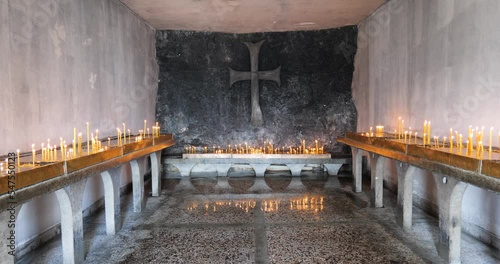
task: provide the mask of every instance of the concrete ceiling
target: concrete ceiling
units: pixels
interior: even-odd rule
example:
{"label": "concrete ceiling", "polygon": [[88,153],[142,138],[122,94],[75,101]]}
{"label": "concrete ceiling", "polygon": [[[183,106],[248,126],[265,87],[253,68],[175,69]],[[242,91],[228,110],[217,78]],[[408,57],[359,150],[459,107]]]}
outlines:
{"label": "concrete ceiling", "polygon": [[340,27],[348,25],[356,25],[387,0],[120,0],[157,30],[181,30],[212,31],[234,33],[266,32],[283,31],[314,30]]}

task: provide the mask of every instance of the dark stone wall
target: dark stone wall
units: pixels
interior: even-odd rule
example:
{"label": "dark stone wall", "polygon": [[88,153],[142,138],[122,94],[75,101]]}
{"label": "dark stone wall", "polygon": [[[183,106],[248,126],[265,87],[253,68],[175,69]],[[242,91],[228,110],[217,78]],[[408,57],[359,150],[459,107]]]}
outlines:
{"label": "dark stone wall", "polygon": [[[355,131],[357,116],[351,93],[354,57],[356,49],[357,27],[351,26],[337,29],[315,31],[237,34],[179,31],[158,31],[156,40],[157,54],[160,72],[160,79],[156,112],[157,119],[163,124],[162,132],[173,133],[177,141],[177,146],[169,149],[167,154],[179,154],[187,144],[199,147],[218,145],[223,146],[238,144],[262,145],[264,141],[272,142],[276,146],[299,145],[300,140],[305,139],[307,144],[312,146],[313,140],[318,139],[328,152],[336,153],[347,151],[336,142],[336,137],[348,131]],[[259,70],[271,70],[281,65],[281,87],[270,81],[260,81],[260,105],[263,113],[264,125],[260,127],[253,127],[250,122],[251,109],[250,88],[250,81],[237,82],[230,89],[228,67],[242,71],[250,71],[250,58],[248,49],[242,42],[255,42],[266,39],[260,50]]]}

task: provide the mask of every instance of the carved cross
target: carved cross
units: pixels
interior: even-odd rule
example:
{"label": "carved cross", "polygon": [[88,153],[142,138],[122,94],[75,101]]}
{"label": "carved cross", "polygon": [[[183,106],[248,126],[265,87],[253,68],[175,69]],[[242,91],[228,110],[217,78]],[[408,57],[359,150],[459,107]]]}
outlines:
{"label": "carved cross", "polygon": [[263,126],[263,120],[262,113],[259,102],[259,80],[267,80],[274,81],[278,84],[278,88],[281,84],[280,79],[280,72],[281,66],[273,70],[267,71],[259,71],[258,69],[260,48],[265,40],[260,41],[256,43],[243,42],[248,47],[250,54],[251,67],[251,71],[249,72],[236,71],[230,68],[230,87],[236,82],[240,81],[249,80],[251,81],[251,102],[252,106],[251,119],[251,123],[255,126]]}

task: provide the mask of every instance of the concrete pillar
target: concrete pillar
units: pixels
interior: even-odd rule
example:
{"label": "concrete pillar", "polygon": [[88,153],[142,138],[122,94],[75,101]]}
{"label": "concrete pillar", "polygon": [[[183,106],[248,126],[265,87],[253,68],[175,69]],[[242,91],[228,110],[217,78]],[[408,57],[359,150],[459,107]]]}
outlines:
{"label": "concrete pillar", "polygon": [[86,182],[86,179],[81,181],[60,189],[55,192],[61,211],[61,232],[63,263],[69,264],[76,263],[82,263],[84,260],[85,249],[84,251],[83,230],[82,200]]}
{"label": "concrete pillar", "polygon": [[407,230],[411,229],[412,223],[412,207],[413,185],[413,177],[414,173],[418,170],[418,168],[404,163],[396,162],[398,167],[398,174],[397,205],[396,221],[402,228]]}
{"label": "concrete pillar", "polygon": [[324,166],[327,170],[329,176],[337,176],[339,171],[343,164],[324,164]]}
{"label": "concrete pillar", "polygon": [[161,155],[162,151],[160,150],[161,151],[154,152],[150,154],[151,164],[151,170],[152,190],[152,196],[156,197],[160,196],[161,190]]}
{"label": "concrete pillar", "polygon": [[139,164],[138,160],[134,160],[130,161],[132,176],[133,201],[133,211],[136,212],[141,212],[144,205],[144,199],[145,195],[144,186],[144,176],[142,172],[142,168],[141,168],[143,164]]}
{"label": "concrete pillar", "polygon": [[105,208],[106,230],[107,235],[114,235],[117,231],[121,229],[121,222],[120,199],[120,175],[116,173],[112,175],[107,171],[105,171],[100,174],[103,182],[104,190]]}
{"label": "concrete pillar", "polygon": [[290,170],[293,177],[300,177],[301,173],[302,170],[305,165],[306,164],[286,164],[286,165]]}
{"label": "concrete pillar", "polygon": [[438,192],[439,220],[439,235],[438,252],[441,257],[450,263],[460,263],[461,229],[461,212],[463,195],[468,185],[454,178],[443,175],[433,174],[435,178]]}
{"label": "concrete pillar", "polygon": [[352,153],[352,162],[353,182],[353,191],[357,193],[361,192],[362,190],[362,162],[363,150],[357,148],[351,147]]}
{"label": "concrete pillar", "polygon": [[185,177],[189,177],[190,175],[191,169],[196,165],[193,163],[190,163],[186,164],[170,164],[176,167],[179,171],[181,175],[181,176]]}
{"label": "concrete pillar", "polygon": [[[13,204],[8,204],[8,208],[0,213],[0,249],[1,263],[10,264],[15,264],[16,246],[16,238],[17,236],[15,226],[18,215],[21,208],[21,204],[11,203]],[[12,199],[12,202],[15,202],[15,199]]]}
{"label": "concrete pillar", "polygon": [[384,165],[386,158],[377,154],[371,153],[369,155],[370,159],[371,171],[371,191],[370,198],[372,206],[379,208],[383,207],[383,181]]}
{"label": "concrete pillar", "polygon": [[269,164],[250,164],[248,165],[252,166],[256,174],[256,177],[264,177],[264,176],[266,169],[271,165]]}
{"label": "concrete pillar", "polygon": [[231,165],[232,164],[215,164],[216,169],[217,171],[218,177],[227,177],[228,170],[230,169]]}
{"label": "concrete pillar", "polygon": [[249,191],[253,192],[257,192],[270,191],[272,190],[267,184],[265,181],[264,177],[256,177],[254,184],[253,184],[249,190]]}

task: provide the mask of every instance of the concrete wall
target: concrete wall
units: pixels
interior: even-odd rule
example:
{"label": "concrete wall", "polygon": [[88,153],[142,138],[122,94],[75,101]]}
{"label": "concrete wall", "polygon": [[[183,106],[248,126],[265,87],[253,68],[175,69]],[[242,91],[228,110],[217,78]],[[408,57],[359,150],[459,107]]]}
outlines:
{"label": "concrete wall", "polygon": [[[468,125],[478,126],[495,127],[495,147],[497,143],[500,120],[497,113],[500,102],[500,31],[496,28],[500,21],[500,2],[496,0],[446,0],[436,1],[419,0],[409,1],[393,0],[387,3],[359,25],[358,50],[355,60],[355,70],[352,88],[356,107],[358,111],[358,131],[365,131],[371,126],[382,124],[390,131],[396,130],[398,116],[402,116],[408,126],[421,130],[425,119],[432,120],[433,134],[443,137],[448,135],[450,127],[466,134]],[[464,197],[463,208],[463,225],[464,229],[487,240],[498,239],[500,232],[500,195],[469,185]],[[436,185],[427,173],[422,172],[415,179],[414,189],[416,200],[436,206]],[[388,169],[385,181],[392,183],[397,181],[394,169]]]}
{"label": "concrete wall", "polygon": [[[92,129],[99,129],[103,138],[116,134],[114,130],[124,122],[136,133],[141,127],[145,118],[152,124],[154,118],[158,76],[155,49],[155,31],[116,0],[34,0],[30,1],[0,0],[0,116],[0,155],[16,150],[29,151],[34,142],[38,147],[49,138],[56,143],[61,136],[71,143],[74,126],[85,134],[86,122],[90,122]],[[52,194],[35,199],[24,207],[19,216],[17,230],[17,243],[21,244],[58,223],[60,219],[56,197]],[[83,204],[84,209],[103,196],[101,179],[94,177],[87,184]],[[125,173],[122,179],[122,186],[130,182],[130,176]]]}

